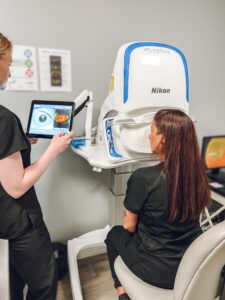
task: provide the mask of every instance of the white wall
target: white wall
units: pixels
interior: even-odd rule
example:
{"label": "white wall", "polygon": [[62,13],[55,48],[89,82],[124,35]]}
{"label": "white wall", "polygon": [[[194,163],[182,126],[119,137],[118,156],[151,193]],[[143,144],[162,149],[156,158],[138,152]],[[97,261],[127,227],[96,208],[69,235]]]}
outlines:
{"label": "white wall", "polygon": [[[15,44],[49,48],[68,49],[72,50],[72,66],[73,88],[72,93],[62,93],[0,92],[0,103],[16,112],[26,127],[30,103],[34,99],[42,99],[71,100],[84,89],[91,89],[95,96],[94,125],[96,124],[101,104],[107,94],[111,74],[117,50],[121,44],[131,41],[145,40],[165,43],[173,45],[182,50],[188,61],[190,81],[190,111],[198,120],[196,126],[200,141],[203,135],[218,134],[225,134],[225,95],[224,91],[225,75],[225,37],[224,33],[225,23],[225,1],[221,0],[170,0],[122,0],[65,0],[32,1],[24,0],[17,1],[9,0],[5,1],[0,0],[0,31],[6,34]],[[100,174],[93,173],[87,163],[81,158],[75,156],[72,151],[68,150],[56,160],[36,186],[37,191],[47,225],[54,240],[65,240],[96,228],[102,227],[108,223],[109,217],[109,193],[108,189],[110,178],[108,170]],[[37,158],[47,146],[47,141],[41,140],[38,145],[34,146],[33,159]],[[82,133],[84,121],[83,112],[75,120],[75,133]]]}

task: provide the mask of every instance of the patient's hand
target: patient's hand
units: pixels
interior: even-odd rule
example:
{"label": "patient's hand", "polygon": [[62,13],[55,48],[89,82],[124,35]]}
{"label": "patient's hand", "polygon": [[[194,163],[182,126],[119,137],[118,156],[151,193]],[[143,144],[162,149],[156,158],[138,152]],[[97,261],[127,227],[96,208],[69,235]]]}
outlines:
{"label": "patient's hand", "polygon": [[134,233],[136,230],[138,215],[131,212],[125,208],[124,209],[123,225],[124,229],[125,229],[132,233]]}

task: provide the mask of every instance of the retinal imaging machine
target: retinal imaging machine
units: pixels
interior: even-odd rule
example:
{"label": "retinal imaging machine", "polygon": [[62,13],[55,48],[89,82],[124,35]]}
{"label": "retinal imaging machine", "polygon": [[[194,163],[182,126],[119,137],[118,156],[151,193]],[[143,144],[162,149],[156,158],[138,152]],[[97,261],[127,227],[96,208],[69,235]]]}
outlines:
{"label": "retinal imaging machine", "polygon": [[[159,43],[147,42],[136,42],[123,45],[118,52],[111,79],[109,93],[102,105],[97,127],[98,128],[92,129],[93,96],[91,91],[85,91],[80,94],[75,101],[76,108],[75,115],[84,107],[87,107],[86,121],[85,126],[85,138],[78,138],[73,141],[73,151],[88,161],[95,171],[101,171],[101,169],[107,169],[116,168],[120,166],[146,161],[155,161],[158,159],[152,153],[150,148],[148,136],[150,129],[150,125],[157,111],[164,108],[176,108],[188,113],[189,101],[189,88],[187,63],[184,55],[180,50],[172,46]],[[102,244],[109,229],[107,228],[91,232],[68,242],[68,251],[70,274],[73,296],[75,300],[83,300],[82,296],[77,265],[77,255],[80,250],[89,246],[98,245]]]}
{"label": "retinal imaging machine", "polygon": [[151,152],[148,139],[149,127],[155,113],[162,108],[179,108],[188,114],[189,98],[188,73],[187,65],[185,57],[181,51],[175,47],[158,43],[146,42],[137,42],[123,45],[118,52],[110,83],[109,94],[103,103],[98,121],[97,129],[94,132],[91,127],[92,122],[93,97],[91,92],[85,90],[75,101],[78,113],[85,103],[87,110],[85,129],[85,138],[73,141],[73,148],[74,152],[86,159],[96,170],[115,168],[122,165],[134,163],[142,161],[155,159]]}

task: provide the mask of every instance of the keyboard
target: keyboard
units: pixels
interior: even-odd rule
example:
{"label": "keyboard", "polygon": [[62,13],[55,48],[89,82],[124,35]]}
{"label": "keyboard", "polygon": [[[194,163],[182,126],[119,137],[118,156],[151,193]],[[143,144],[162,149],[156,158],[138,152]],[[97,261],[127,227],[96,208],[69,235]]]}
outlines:
{"label": "keyboard", "polygon": [[[208,173],[209,181],[209,183],[210,189],[221,195],[225,197],[225,184],[224,182],[220,182],[216,180],[213,178],[211,178],[211,175],[210,177]],[[213,175],[215,175],[214,173]],[[217,173],[216,175],[218,175]]]}
{"label": "keyboard", "polygon": [[224,172],[220,172],[216,174],[214,174],[208,173],[208,177],[213,180],[220,183],[225,183],[225,174]]}
{"label": "keyboard", "polygon": [[214,188],[211,186],[210,185],[210,189],[221,195],[225,197],[225,187],[219,188]]}

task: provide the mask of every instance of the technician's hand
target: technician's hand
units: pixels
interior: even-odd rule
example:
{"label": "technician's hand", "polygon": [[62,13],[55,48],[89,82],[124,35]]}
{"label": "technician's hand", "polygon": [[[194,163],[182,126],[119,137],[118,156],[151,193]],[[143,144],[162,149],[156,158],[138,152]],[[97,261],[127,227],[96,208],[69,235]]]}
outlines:
{"label": "technician's hand", "polygon": [[64,151],[69,145],[71,143],[73,134],[73,131],[66,133],[58,133],[55,135],[53,137],[49,146],[53,152],[53,153],[57,155]]}
{"label": "technician's hand", "polygon": [[38,142],[38,138],[29,138],[27,135],[27,128],[25,128],[24,130],[23,128],[25,135],[26,135],[28,140],[29,140],[31,145],[36,144]]}
{"label": "technician's hand", "polygon": [[38,138],[28,138],[30,142],[31,145],[36,144],[38,142]]}

